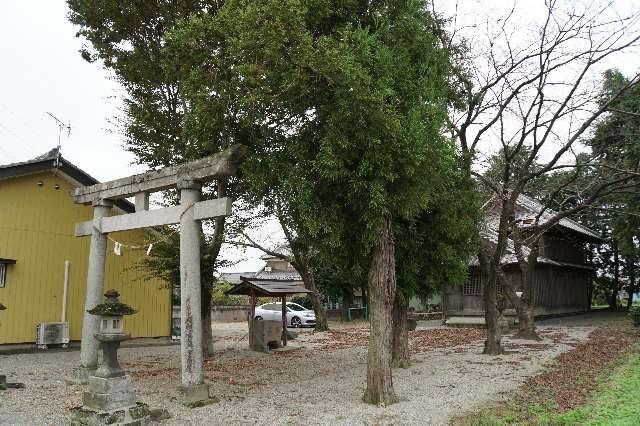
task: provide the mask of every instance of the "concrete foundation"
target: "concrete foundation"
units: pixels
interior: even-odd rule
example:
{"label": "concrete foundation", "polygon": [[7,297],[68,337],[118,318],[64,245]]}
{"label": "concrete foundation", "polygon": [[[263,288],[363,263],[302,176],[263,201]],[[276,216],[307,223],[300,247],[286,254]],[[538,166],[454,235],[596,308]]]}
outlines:
{"label": "concrete foundation", "polygon": [[178,387],[178,391],[180,399],[183,405],[190,407],[205,405],[211,402],[215,402],[210,399],[209,388],[207,384],[199,384],[197,385],[183,385]]}
{"label": "concrete foundation", "polygon": [[129,375],[113,378],[90,377],[89,382],[88,391],[83,394],[83,407],[102,412],[111,411],[131,407],[136,405],[136,394]]}
{"label": "concrete foundation", "polygon": [[94,375],[97,367],[91,368],[81,366],[75,369],[74,369],[71,376],[65,379],[66,384],[87,384],[90,376]]}
{"label": "concrete foundation", "polygon": [[142,425],[150,423],[149,409],[146,405],[136,401],[136,393],[129,375],[107,378],[91,376],[88,381],[88,389],[83,395],[83,406],[73,410],[72,425],[103,425],[107,424],[128,425]]}
{"label": "concrete foundation", "polygon": [[129,425],[134,426],[143,425],[147,425],[152,423],[148,407],[142,403],[138,403],[134,406],[109,412],[99,412],[81,407],[73,409],[73,418],[70,425],[85,425],[90,426],[113,425]]}

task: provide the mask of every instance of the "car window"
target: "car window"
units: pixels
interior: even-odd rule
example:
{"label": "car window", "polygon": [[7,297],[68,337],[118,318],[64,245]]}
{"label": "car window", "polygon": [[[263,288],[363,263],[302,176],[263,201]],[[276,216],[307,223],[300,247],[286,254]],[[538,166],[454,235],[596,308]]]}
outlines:
{"label": "car window", "polygon": [[294,311],[304,311],[307,309],[302,306],[295,303],[291,303],[287,304],[287,307]]}

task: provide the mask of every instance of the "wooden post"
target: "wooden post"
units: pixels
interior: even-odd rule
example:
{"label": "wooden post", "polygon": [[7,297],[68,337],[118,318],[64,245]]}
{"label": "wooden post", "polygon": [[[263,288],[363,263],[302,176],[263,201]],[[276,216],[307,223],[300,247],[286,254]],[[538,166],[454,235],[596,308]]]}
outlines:
{"label": "wooden post", "polygon": [[282,295],[282,324],[283,328],[282,335],[282,341],[283,347],[287,347],[287,319],[286,312],[287,314],[286,301],[286,295]]}
{"label": "wooden post", "polygon": [[250,301],[250,322],[252,323],[254,319],[255,315],[256,299],[254,290],[251,290]]}
{"label": "wooden post", "polygon": [[250,302],[249,323],[248,321],[249,329],[249,348],[253,350],[254,344],[253,326],[255,315],[256,298],[254,290],[252,288],[250,295]]}

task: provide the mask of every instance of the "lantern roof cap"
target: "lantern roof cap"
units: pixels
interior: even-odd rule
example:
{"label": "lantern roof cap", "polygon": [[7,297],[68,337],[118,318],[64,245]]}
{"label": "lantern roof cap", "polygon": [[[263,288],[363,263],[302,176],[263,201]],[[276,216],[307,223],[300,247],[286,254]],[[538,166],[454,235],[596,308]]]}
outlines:
{"label": "lantern roof cap", "polygon": [[120,294],[115,290],[112,289],[107,291],[104,295],[106,299],[103,303],[97,305],[93,308],[86,311],[92,315],[109,316],[118,316],[131,315],[137,313],[137,310],[130,306],[119,301]]}

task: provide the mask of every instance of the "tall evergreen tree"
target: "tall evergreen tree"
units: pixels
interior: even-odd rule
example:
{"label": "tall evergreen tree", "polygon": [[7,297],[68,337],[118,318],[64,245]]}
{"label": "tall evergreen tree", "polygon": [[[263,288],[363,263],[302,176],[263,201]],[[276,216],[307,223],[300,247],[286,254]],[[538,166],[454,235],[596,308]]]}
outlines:
{"label": "tall evergreen tree", "polygon": [[391,376],[391,315],[396,287],[394,221],[416,218],[434,199],[434,182],[455,160],[452,144],[443,137],[441,131],[446,118],[448,95],[448,57],[438,38],[439,25],[427,12],[423,1],[401,2],[380,1],[368,2],[314,0],[258,1],[228,0],[220,16],[229,48],[237,62],[234,67],[247,87],[246,108],[257,120],[280,130],[278,136],[268,141],[268,151],[289,157],[297,185],[290,195],[299,210],[305,234],[316,241],[320,251],[326,253],[346,240],[356,253],[366,254],[369,263],[368,294],[371,329],[367,365],[367,386],[363,400],[377,404],[390,404],[397,401]]}

